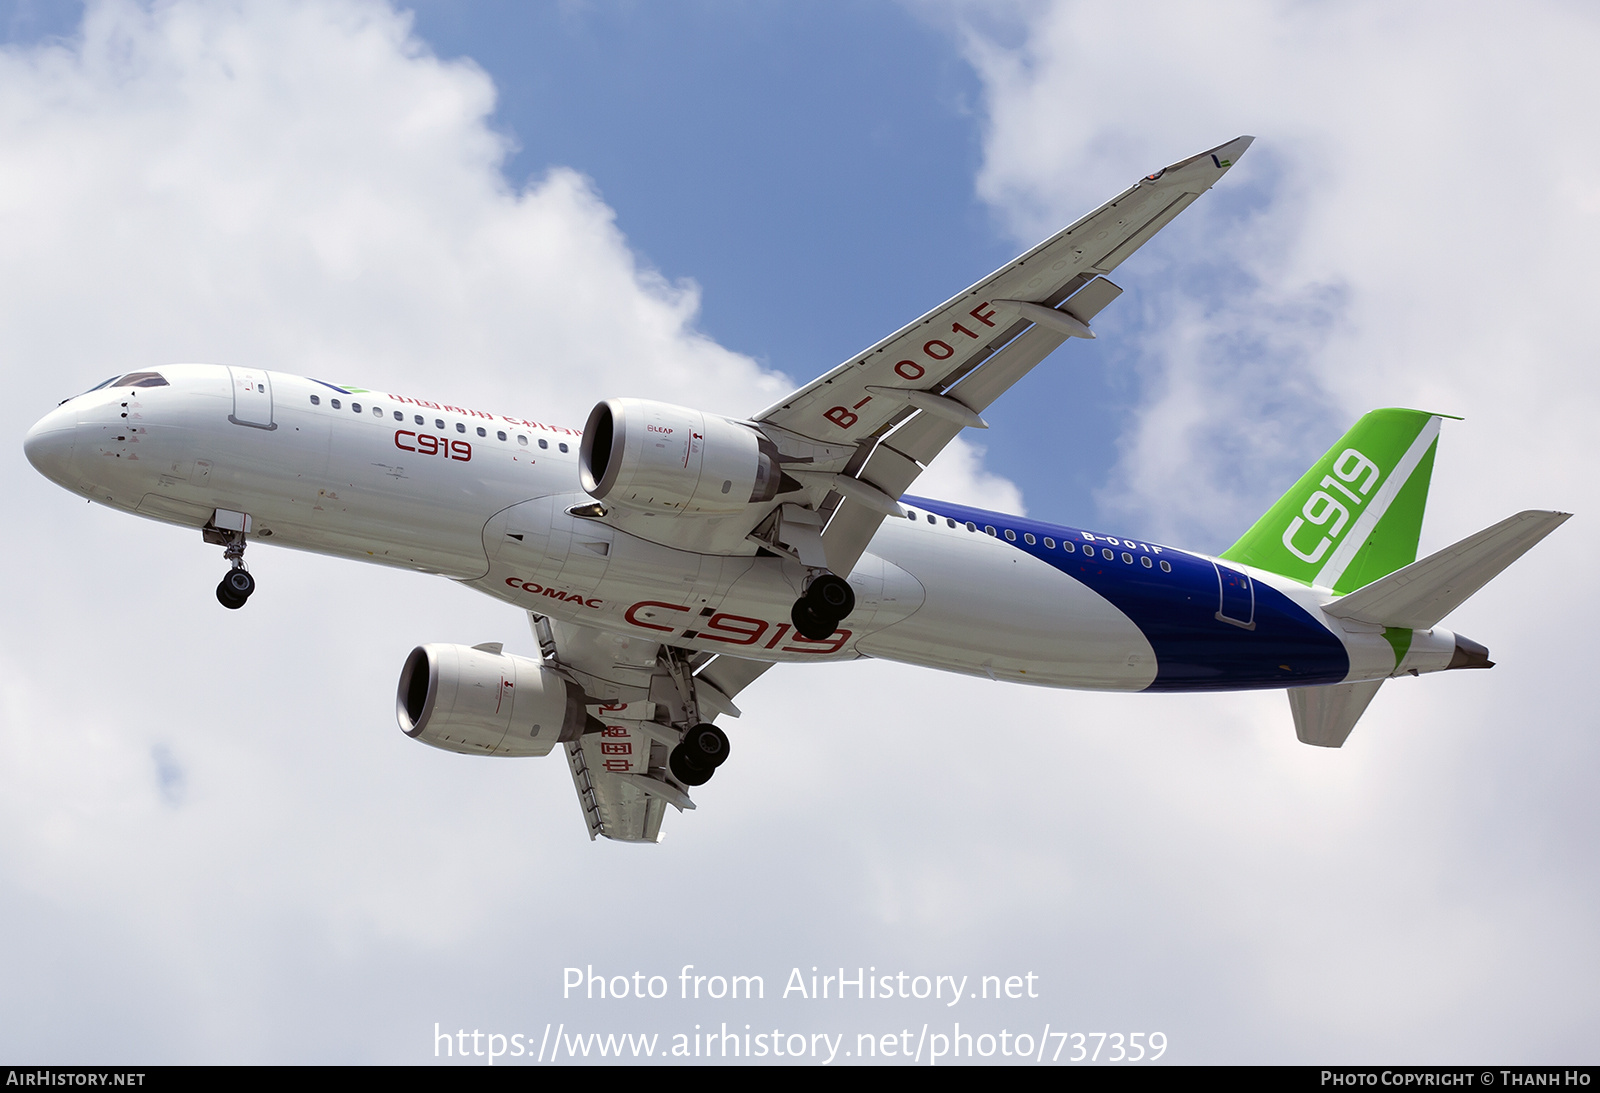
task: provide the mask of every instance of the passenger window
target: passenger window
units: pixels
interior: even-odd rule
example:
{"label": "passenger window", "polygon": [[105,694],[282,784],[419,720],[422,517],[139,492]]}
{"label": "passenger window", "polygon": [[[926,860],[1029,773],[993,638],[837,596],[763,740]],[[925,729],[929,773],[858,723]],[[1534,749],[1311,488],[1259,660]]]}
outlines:
{"label": "passenger window", "polygon": [[[528,442],[528,438],[524,435],[519,434],[517,437],[517,442],[523,446],[527,446]],[[542,440],[539,445],[543,447],[547,446]]]}
{"label": "passenger window", "polygon": [[1133,564],[1134,559],[1131,553],[1123,552],[1121,556],[1123,562],[1130,565]]}
{"label": "passenger window", "polygon": [[985,533],[991,536],[996,536],[996,530],[993,526],[985,525],[984,529]]}
{"label": "passenger window", "polygon": [[507,434],[503,431],[497,431],[497,436],[498,440],[502,441],[506,441],[508,439]]}
{"label": "passenger window", "polygon": [[1029,545],[1034,545],[1036,542],[1035,536],[1031,533],[1025,533],[1024,538],[1024,542]]}
{"label": "passenger window", "polygon": [[353,412],[358,414],[362,412],[362,408],[360,403],[352,403],[351,408]]}
{"label": "passenger window", "polygon": [[381,407],[375,406],[371,408],[374,416],[381,419],[383,415],[383,411]]}
{"label": "passenger window", "polygon": [[477,427],[476,432],[479,437],[486,437],[488,432],[482,427]]}
{"label": "passenger window", "polygon": [[916,520],[918,515],[916,511],[908,509],[906,512],[907,518],[912,521]]}
{"label": "passenger window", "polygon": [[970,532],[976,532],[977,528],[974,522],[968,520],[965,524],[966,529]]}
{"label": "passenger window", "polygon": [[957,526],[957,522],[952,519],[948,518],[946,520],[947,526],[951,529],[955,529]]}
{"label": "passenger window", "polygon": [[1004,533],[1006,539],[1009,541],[1016,542],[1016,535],[1014,531],[1008,528]]}
{"label": "passenger window", "polygon": [[399,411],[393,411],[393,420],[403,422],[404,418],[403,413]]}
{"label": "passenger window", "polygon": [[336,399],[332,399],[330,402],[331,407],[337,410],[342,408],[340,400]]}
{"label": "passenger window", "polygon": [[443,419],[435,419],[435,427],[440,431],[444,431],[446,427]]}
{"label": "passenger window", "polygon": [[313,393],[310,397],[310,401],[313,406],[317,406],[320,405],[320,397]]}
{"label": "passenger window", "polygon": [[420,415],[414,415],[414,423],[418,426],[424,425],[424,418]]}
{"label": "passenger window", "polygon": [[1114,560],[1114,552],[1108,548],[1102,548],[1102,555],[1105,560]]}
{"label": "passenger window", "polygon": [[1047,549],[1054,549],[1056,545],[1055,541],[1050,537],[1046,536],[1043,541]]}
{"label": "passenger window", "polygon": [[1069,553],[1076,553],[1076,545],[1070,541],[1063,541],[1062,546],[1065,551]]}
{"label": "passenger window", "polygon": [[466,432],[466,428],[465,424],[461,422],[456,422],[456,428],[457,432],[463,434]]}
{"label": "passenger window", "polygon": [[[538,441],[538,447],[541,449],[548,449],[548,441],[541,437]],[[525,439],[519,436],[519,442],[526,443]]]}
{"label": "passenger window", "polygon": [[927,514],[927,519],[928,523],[933,524],[938,523],[934,514]]}
{"label": "passenger window", "polygon": [[568,445],[563,442],[558,445],[560,452],[564,453],[568,452]]}
{"label": "passenger window", "polygon": [[1169,562],[1164,560],[1160,562],[1160,569],[1166,573],[1170,573],[1172,570]]}
{"label": "passenger window", "polygon": [[1148,569],[1152,567],[1152,561],[1148,555],[1143,555],[1140,560],[1143,567]]}

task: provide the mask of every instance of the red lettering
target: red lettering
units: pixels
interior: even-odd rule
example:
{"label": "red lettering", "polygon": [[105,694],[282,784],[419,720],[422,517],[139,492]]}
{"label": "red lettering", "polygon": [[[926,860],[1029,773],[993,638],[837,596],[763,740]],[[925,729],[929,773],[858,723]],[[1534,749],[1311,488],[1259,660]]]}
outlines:
{"label": "red lettering", "polygon": [[987,326],[993,327],[995,324],[992,320],[996,312],[992,309],[985,311],[988,306],[988,301],[980,304],[969,312],[973,318]]}
{"label": "red lettering", "polygon": [[401,442],[402,437],[410,436],[414,438],[416,434],[409,430],[401,430],[396,432],[395,439],[395,443],[396,447],[402,450],[415,452],[417,450],[414,446],[409,446]]}
{"label": "red lettering", "polygon": [[773,638],[766,646],[767,649],[772,649],[781,641],[790,628],[790,623],[781,623]]}
{"label": "red lettering", "polygon": [[975,339],[979,336],[958,323],[952,324],[952,331],[964,334]]}
{"label": "red lettering", "polygon": [[608,771],[615,772],[629,772],[633,766],[630,759],[614,759],[606,759],[603,763],[604,768]]}
{"label": "red lettering", "polygon": [[919,364],[910,360],[902,360],[895,365],[895,372],[903,378],[910,380],[918,380],[924,375],[926,370]]}
{"label": "red lettering", "polygon": [[[923,348],[925,353],[936,360],[945,360],[954,354],[954,349],[943,341],[935,339],[926,343]],[[935,347],[943,351],[938,352]]]}
{"label": "red lettering", "polygon": [[802,635],[796,635],[795,641],[808,645],[825,646],[821,648],[807,648],[791,645],[783,647],[783,651],[810,653],[825,655],[837,652],[844,646],[851,636],[851,631],[845,630],[836,630],[834,634],[828,639],[815,640],[807,638]]}
{"label": "red lettering", "polygon": [[664,632],[670,632],[677,628],[673,626],[666,626],[640,620],[636,615],[641,609],[653,607],[678,612],[687,612],[689,608],[659,601],[641,601],[630,606],[624,614],[625,621],[643,628]]}
{"label": "red lettering", "polygon": [[[601,744],[601,754],[628,755],[632,754],[631,742],[607,742],[603,741]],[[624,731],[623,735],[627,735]]]}
{"label": "red lettering", "polygon": [[859,410],[861,408],[871,401],[872,396],[867,396],[854,405],[853,409]]}
{"label": "red lettering", "polygon": [[[701,635],[705,639],[739,645],[754,644],[765,632],[768,626],[767,622],[757,619],[723,613],[718,613],[709,619]],[[727,623],[741,624],[731,626]],[[733,636],[720,636],[722,634]]]}
{"label": "red lettering", "polygon": [[505,581],[506,585],[514,588],[519,587],[521,583],[519,579],[514,576],[510,576]]}
{"label": "red lettering", "polygon": [[842,428],[848,429],[859,421],[859,416],[842,406],[831,407],[823,416]]}
{"label": "red lettering", "polygon": [[439,446],[439,439],[430,434],[416,434],[417,450],[420,454],[434,455],[438,454]]}
{"label": "red lettering", "polygon": [[450,443],[450,458],[459,461],[470,461],[471,457],[471,447],[469,442],[458,440],[452,440]]}

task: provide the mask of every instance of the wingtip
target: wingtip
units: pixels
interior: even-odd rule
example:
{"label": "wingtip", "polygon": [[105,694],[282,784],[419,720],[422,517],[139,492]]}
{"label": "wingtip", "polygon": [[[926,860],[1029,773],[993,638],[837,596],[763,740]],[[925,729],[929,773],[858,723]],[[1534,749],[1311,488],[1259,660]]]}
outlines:
{"label": "wingtip", "polygon": [[1150,177],[1155,178],[1166,173],[1202,163],[1225,173],[1250,146],[1255,138],[1249,135],[1243,135],[1171,165],[1163,171]]}

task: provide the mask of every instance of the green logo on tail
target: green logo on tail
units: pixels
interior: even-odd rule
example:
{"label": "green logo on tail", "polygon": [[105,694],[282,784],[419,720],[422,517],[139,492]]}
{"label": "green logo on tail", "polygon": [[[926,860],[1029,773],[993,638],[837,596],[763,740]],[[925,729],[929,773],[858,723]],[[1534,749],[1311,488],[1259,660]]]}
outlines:
{"label": "green logo on tail", "polygon": [[1262,518],[1220,557],[1345,594],[1415,561],[1442,415],[1404,409],[1381,409],[1365,415]]}

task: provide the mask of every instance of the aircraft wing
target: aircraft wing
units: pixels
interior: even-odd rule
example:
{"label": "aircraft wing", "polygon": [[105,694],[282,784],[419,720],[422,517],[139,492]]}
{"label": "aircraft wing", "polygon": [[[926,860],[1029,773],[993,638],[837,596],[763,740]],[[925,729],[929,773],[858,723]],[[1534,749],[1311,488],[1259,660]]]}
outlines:
{"label": "aircraft wing", "polygon": [[848,455],[842,464],[788,462],[784,470],[805,485],[829,490],[818,509],[826,520],[821,540],[830,570],[847,576],[884,517],[897,511],[896,500],[962,427],[985,427],[978,414],[1070,336],[1093,337],[1088,322],[1122,291],[1103,278],[1219,179],[1254,140],[1244,136],[1144,177],[1115,198],[913,322],[757,415],[755,421]]}
{"label": "aircraft wing", "polygon": [[695,654],[645,639],[606,633],[529,613],[544,656],[580,685],[590,700],[588,710],[604,727],[563,745],[591,839],[601,836],[627,842],[657,842],[668,805],[681,811],[695,807],[686,789],[670,775],[666,758],[686,727],[722,716],[740,716],[731,699],[770,667],[771,663],[717,655]]}

